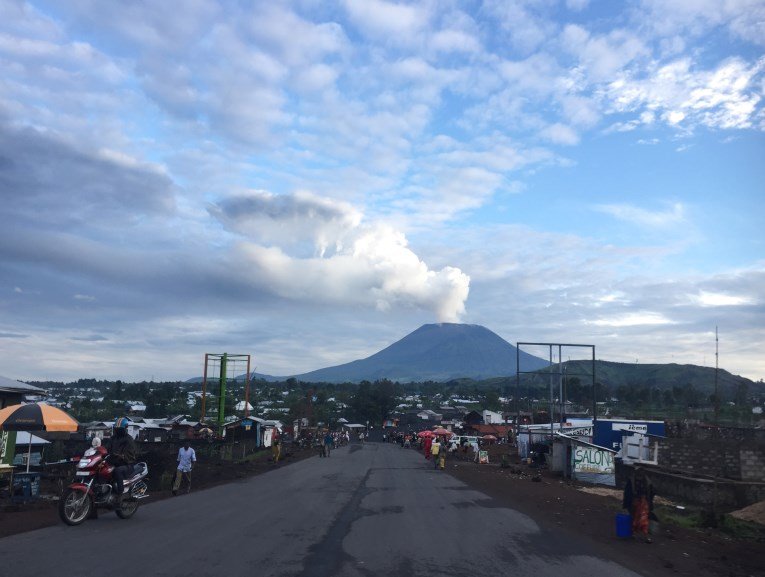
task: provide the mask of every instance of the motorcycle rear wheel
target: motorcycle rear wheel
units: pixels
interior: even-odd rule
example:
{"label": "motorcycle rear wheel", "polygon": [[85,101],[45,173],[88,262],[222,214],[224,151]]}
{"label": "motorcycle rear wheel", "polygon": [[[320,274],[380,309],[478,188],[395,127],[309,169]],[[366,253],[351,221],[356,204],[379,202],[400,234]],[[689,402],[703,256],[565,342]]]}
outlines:
{"label": "motorcycle rear wheel", "polygon": [[114,510],[117,516],[122,519],[128,519],[134,515],[138,508],[139,504],[138,499],[125,498],[119,506]]}
{"label": "motorcycle rear wheel", "polygon": [[62,520],[67,524],[71,526],[75,526],[80,524],[86,520],[90,514],[93,505],[90,496],[82,491],[67,488],[64,492],[59,501],[59,514]]}

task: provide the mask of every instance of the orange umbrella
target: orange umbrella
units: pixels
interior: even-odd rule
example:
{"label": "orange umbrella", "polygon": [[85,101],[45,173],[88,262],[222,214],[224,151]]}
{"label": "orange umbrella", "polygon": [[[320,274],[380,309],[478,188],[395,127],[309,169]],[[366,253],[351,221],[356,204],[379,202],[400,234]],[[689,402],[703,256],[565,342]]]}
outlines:
{"label": "orange umbrella", "polygon": [[[80,424],[64,411],[44,403],[32,403],[21,405],[13,405],[0,410],[0,430],[19,431],[76,432]],[[27,461],[27,471],[29,473],[31,449],[31,434],[30,436]]]}
{"label": "orange umbrella", "polygon": [[0,429],[4,430],[27,431],[74,432],[78,429],[79,423],[64,411],[44,403],[32,403],[21,405],[13,405],[0,410]]}
{"label": "orange umbrella", "polygon": [[493,435],[489,434],[488,434],[481,437],[483,440],[492,441],[496,441],[497,439],[497,437]]}
{"label": "orange umbrella", "polygon": [[453,435],[453,433],[442,427],[437,427],[439,428],[434,429],[433,434],[437,435],[438,436],[447,436],[449,437]]}

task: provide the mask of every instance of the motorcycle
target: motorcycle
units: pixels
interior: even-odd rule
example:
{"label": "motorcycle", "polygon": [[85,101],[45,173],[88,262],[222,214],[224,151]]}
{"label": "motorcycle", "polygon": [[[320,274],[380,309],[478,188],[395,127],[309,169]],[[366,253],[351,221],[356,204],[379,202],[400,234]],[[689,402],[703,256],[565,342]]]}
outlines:
{"label": "motorcycle", "polygon": [[81,524],[89,517],[95,518],[99,508],[115,511],[116,515],[122,519],[127,519],[133,516],[138,508],[140,500],[148,497],[148,488],[144,480],[148,473],[148,466],[144,461],[134,465],[133,474],[125,480],[122,498],[117,497],[113,482],[114,465],[110,464],[108,452],[104,447],[96,446],[87,450],[77,464],[74,481],[64,491],[59,501],[59,515],[65,523],[72,526]]}

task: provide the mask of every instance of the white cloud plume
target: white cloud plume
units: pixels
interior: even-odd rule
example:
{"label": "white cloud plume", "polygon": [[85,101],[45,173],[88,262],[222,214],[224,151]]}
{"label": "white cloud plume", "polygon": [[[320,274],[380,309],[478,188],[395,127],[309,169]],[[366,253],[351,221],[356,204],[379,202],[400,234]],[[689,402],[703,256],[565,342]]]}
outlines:
{"label": "white cloud plume", "polygon": [[[456,321],[464,312],[469,290],[469,277],[454,267],[446,267],[434,272],[409,248],[404,235],[388,226],[363,223],[360,213],[347,204],[333,201],[304,192],[291,195],[277,195],[260,192],[253,192],[225,200],[211,211],[225,223],[247,238],[237,244],[235,259],[240,260],[245,277],[255,286],[288,299],[371,306],[383,311],[400,306],[411,306],[433,311],[440,321]],[[314,247],[314,255],[308,255],[292,242],[292,237],[310,240]]]}

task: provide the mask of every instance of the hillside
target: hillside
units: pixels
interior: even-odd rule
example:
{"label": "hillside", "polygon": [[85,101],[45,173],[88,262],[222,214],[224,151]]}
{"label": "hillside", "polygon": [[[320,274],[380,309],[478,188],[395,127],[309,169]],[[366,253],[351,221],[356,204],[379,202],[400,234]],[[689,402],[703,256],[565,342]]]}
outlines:
{"label": "hillside", "polygon": [[[702,393],[709,394],[714,392],[715,368],[687,364],[683,365],[674,363],[666,364],[642,364],[613,362],[598,360],[595,364],[596,381],[613,388],[624,386],[652,387],[664,390],[691,384]],[[765,385],[756,383],[747,378],[732,374],[720,368],[718,375],[720,393],[733,391],[741,385],[747,385],[751,392],[764,391]],[[569,361],[564,363],[568,375],[579,373],[589,375],[591,371],[591,361]],[[532,378],[543,384],[547,382],[545,375]],[[589,377],[579,375],[581,383],[589,383]]]}
{"label": "hillside", "polygon": [[[441,323],[424,325],[395,343],[367,358],[336,366],[325,368],[295,376],[298,380],[312,382],[358,382],[364,380],[388,379],[401,382],[424,381],[445,381],[457,378],[485,379],[492,377],[516,374],[516,348],[512,345],[485,327],[477,325]],[[533,370],[547,366],[547,361],[522,352],[520,358],[522,370]]]}
{"label": "hillside", "polygon": [[[636,383],[661,389],[665,389],[690,383],[702,392],[709,393],[714,392],[715,372],[714,367],[706,367],[694,365],[682,365],[674,363],[666,364],[639,364],[598,361],[596,368],[598,380],[611,386],[629,385]],[[721,368],[718,373],[719,389],[729,391],[734,389],[741,384],[756,385],[751,380],[732,374]]]}

